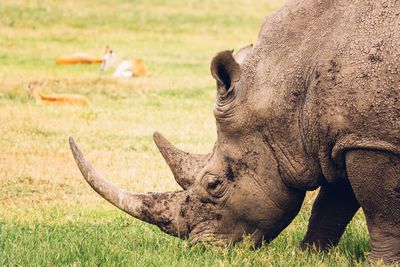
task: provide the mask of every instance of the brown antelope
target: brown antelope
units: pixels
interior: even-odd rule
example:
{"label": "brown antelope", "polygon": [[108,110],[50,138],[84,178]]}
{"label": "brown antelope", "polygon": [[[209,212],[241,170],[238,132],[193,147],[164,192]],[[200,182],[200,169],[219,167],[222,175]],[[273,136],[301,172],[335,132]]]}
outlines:
{"label": "brown antelope", "polygon": [[64,105],[64,104],[68,105],[72,105],[89,106],[90,102],[89,101],[86,97],[80,95],[72,94],[57,94],[47,95],[41,92],[39,89],[45,85],[45,82],[39,82],[41,83],[34,82],[30,82],[28,85],[28,93],[30,97],[34,99],[38,103],[52,103]]}
{"label": "brown antelope", "polygon": [[57,57],[56,60],[56,64],[60,65],[69,64],[101,64],[102,62],[102,58],[94,56],[90,54],[82,52],[78,52],[78,53],[71,54]]}

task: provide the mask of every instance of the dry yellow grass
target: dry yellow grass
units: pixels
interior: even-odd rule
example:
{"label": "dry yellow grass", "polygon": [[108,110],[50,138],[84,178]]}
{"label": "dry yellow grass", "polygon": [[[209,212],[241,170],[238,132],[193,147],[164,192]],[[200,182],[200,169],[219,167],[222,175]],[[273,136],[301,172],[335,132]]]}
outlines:
{"label": "dry yellow grass", "polygon": [[[90,159],[115,182],[137,191],[164,191],[178,188],[151,140],[152,131],[159,129],[177,141],[194,137],[195,144],[190,145],[180,144],[183,148],[196,152],[210,150],[214,131],[210,109],[194,111],[198,114],[183,116],[178,109],[179,103],[173,105],[164,112],[156,111],[157,107],[139,105],[143,101],[149,101],[147,94],[142,95],[139,91],[134,100],[115,108],[98,106],[96,100],[90,109],[79,107],[36,104],[32,102],[20,103],[3,103],[1,110],[1,122],[2,149],[0,165],[0,194],[2,205],[0,217],[17,219],[40,219],[43,214],[35,212],[50,207],[68,208],[91,207],[96,206],[99,202],[104,204],[84,182],[71,156],[67,142],[68,135],[73,135],[77,138]],[[106,86],[107,94],[118,98],[123,103],[126,99],[120,94],[126,94],[132,85],[108,79],[101,81],[71,81],[67,80],[50,82],[45,91],[62,91],[72,87],[89,89],[93,92]],[[199,136],[193,129],[200,129],[206,136]],[[205,138],[209,138],[208,144],[200,141]],[[101,88],[96,89],[96,84],[101,84]],[[99,101],[111,102],[110,100],[100,99]],[[211,101],[211,94],[207,94]]]}

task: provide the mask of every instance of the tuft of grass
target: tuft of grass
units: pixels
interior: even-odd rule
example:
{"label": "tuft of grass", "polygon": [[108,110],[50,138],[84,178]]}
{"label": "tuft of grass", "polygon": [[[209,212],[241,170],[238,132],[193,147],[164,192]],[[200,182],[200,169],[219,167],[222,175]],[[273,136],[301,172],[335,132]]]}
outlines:
{"label": "tuft of grass", "polygon": [[[165,235],[154,227],[129,218],[100,198],[82,179],[69,150],[67,138],[72,135],[95,166],[115,183],[138,192],[176,190],[178,186],[152,141],[152,132],[159,130],[181,149],[197,153],[210,152],[217,135],[212,111],[215,99],[215,82],[209,73],[210,60],[218,51],[242,47],[255,41],[264,16],[280,5],[282,1],[228,0],[215,1],[207,0],[180,1],[146,0],[57,1],[51,0],[1,0],[0,5],[0,126],[0,266],[47,266],[51,265],[84,266],[104,265],[151,266],[354,266],[367,265],[366,256],[370,250],[364,217],[359,213],[348,228],[339,246],[328,253],[314,253],[300,250],[298,246],[305,232],[314,194],[309,194],[301,212],[293,223],[272,243],[255,250],[249,243],[223,248],[202,245],[190,246],[188,242]],[[110,71],[102,73],[97,65],[56,66],[55,61],[56,56],[82,51],[100,56],[105,45],[110,45],[119,59],[142,57],[150,72],[150,76],[126,80],[113,78]],[[47,80],[44,93],[69,93],[85,95],[91,102],[91,108],[37,104],[27,97],[26,87],[29,82]]]}

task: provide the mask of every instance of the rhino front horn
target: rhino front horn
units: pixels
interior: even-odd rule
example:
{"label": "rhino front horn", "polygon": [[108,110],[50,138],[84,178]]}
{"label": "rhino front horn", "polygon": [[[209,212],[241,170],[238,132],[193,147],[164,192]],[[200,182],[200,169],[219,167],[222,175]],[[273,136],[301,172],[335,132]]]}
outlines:
{"label": "rhino front horn", "polygon": [[179,149],[174,146],[165,138],[159,133],[155,132],[153,135],[153,139],[162,155],[170,168],[178,184],[184,189],[188,189],[194,182],[197,174],[204,166],[206,161],[209,157],[209,154],[191,154],[183,151]]}
{"label": "rhino front horn", "polygon": [[133,193],[118,187],[104,178],[96,171],[88,160],[86,160],[83,154],[77,146],[72,137],[70,137],[69,142],[72,153],[79,168],[85,179],[92,188],[100,195],[113,205],[138,219],[158,226],[163,231],[171,235],[185,237],[189,231],[181,226],[177,220],[179,212],[179,204],[185,196],[185,191],[162,193]]}

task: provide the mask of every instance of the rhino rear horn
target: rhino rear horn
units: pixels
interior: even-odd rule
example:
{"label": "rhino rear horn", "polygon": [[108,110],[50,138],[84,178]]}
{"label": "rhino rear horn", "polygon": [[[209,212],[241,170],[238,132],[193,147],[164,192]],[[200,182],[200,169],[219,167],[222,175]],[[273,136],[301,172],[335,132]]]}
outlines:
{"label": "rhino rear horn", "polygon": [[197,173],[204,167],[205,163],[209,156],[209,154],[191,154],[183,151],[179,149],[174,146],[165,138],[159,133],[155,132],[153,136],[154,141],[165,160],[172,172],[174,176],[176,181],[183,189],[187,189],[194,183]]}

